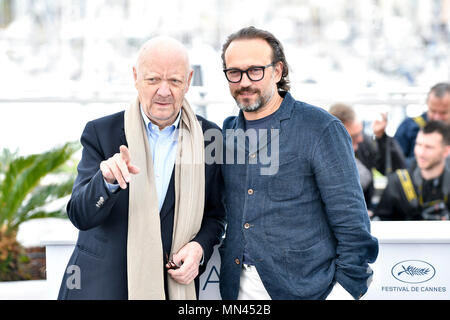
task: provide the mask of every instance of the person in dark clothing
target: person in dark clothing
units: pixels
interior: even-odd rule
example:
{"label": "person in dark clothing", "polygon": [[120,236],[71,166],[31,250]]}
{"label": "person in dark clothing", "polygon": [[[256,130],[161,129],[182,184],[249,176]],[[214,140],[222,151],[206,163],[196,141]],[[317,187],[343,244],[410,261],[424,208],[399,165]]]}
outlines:
{"label": "person in dark clothing", "polygon": [[398,127],[394,137],[398,142],[401,147],[406,158],[407,167],[411,167],[415,165],[414,160],[414,147],[417,135],[420,128],[423,128],[428,121],[442,121],[450,125],[450,83],[443,82],[435,85],[431,88],[427,96],[427,101],[428,110],[419,116],[411,118],[406,118]]}
{"label": "person in dark clothing", "polygon": [[446,159],[450,154],[450,126],[442,122],[434,121],[430,121],[419,131],[414,148],[417,166],[413,168],[398,170],[390,175],[389,174],[387,186],[375,211],[375,215],[382,220],[448,220],[450,204],[449,196],[450,192],[450,168],[446,163]]}
{"label": "person in dark clothing", "polygon": [[168,37],[155,37],[144,43],[139,51],[133,73],[137,96],[124,111],[87,122],[81,138],[83,151],[71,197],[67,205],[67,214],[73,225],[79,230],[78,239],[62,279],[58,299],[63,300],[165,300],[194,300],[198,298],[199,278],[213,252],[213,247],[220,242],[225,226],[225,209],[223,203],[223,180],[219,163],[206,163],[205,150],[212,141],[207,141],[203,133],[212,130],[220,130],[218,126],[195,114],[185,97],[190,85],[193,73],[190,66],[187,50],[179,41]]}
{"label": "person in dark clothing", "polygon": [[374,207],[372,200],[375,190],[373,180],[372,168],[376,168],[382,174],[386,175],[397,169],[406,167],[405,159],[399,145],[393,138],[386,135],[385,130],[387,123],[387,115],[382,113],[382,119],[374,121],[373,128],[375,139],[363,134],[363,127],[362,123],[357,117],[353,108],[345,104],[337,103],[330,107],[329,112],[343,123],[349,134],[352,140],[353,148],[355,152],[355,158],[360,176],[360,180],[364,193],[366,203],[370,216]]}

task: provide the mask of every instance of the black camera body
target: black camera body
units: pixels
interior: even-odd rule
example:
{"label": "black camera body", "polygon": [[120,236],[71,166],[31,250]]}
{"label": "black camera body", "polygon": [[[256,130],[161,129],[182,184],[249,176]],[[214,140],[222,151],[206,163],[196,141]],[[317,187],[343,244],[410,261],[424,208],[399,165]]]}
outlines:
{"label": "black camera body", "polygon": [[424,220],[434,220],[436,221],[449,220],[450,216],[450,214],[445,202],[441,201],[440,202],[433,205],[422,210],[422,211],[421,215]]}

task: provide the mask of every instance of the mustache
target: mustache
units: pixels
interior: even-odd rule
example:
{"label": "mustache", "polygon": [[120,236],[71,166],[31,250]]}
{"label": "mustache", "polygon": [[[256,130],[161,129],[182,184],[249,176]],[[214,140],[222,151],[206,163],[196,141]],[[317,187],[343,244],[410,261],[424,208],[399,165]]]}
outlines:
{"label": "mustache", "polygon": [[167,98],[156,96],[158,97],[156,97],[152,99],[152,103],[166,104],[170,104],[174,103],[174,99],[171,97],[167,97]]}
{"label": "mustache", "polygon": [[236,94],[247,93],[260,93],[260,90],[256,89],[254,89],[246,87],[247,88],[242,88],[238,90],[235,91]]}

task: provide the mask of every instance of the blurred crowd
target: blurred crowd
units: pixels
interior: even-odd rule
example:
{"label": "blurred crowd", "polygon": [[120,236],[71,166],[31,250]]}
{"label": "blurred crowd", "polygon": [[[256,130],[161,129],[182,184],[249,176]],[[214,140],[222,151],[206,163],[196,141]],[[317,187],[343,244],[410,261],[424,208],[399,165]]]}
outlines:
{"label": "blurred crowd", "polygon": [[[450,83],[442,82],[434,85],[429,91],[426,98],[427,110],[420,116],[404,119],[393,137],[388,136],[385,131],[387,124],[387,113],[382,113],[379,118],[373,122],[373,138],[364,134],[362,123],[351,106],[341,103],[336,103],[329,108],[329,112],[341,121],[349,133],[355,153],[355,158],[369,214],[372,220],[449,220],[450,195]],[[383,190],[378,190],[382,195],[375,197],[374,174],[375,170],[383,175],[387,175],[387,184]]]}

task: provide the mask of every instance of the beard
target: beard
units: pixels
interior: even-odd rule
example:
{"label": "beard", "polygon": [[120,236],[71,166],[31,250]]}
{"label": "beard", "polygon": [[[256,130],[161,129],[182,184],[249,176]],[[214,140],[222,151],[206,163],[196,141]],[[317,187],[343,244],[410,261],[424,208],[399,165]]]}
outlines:
{"label": "beard", "polygon": [[[234,92],[234,98],[236,102],[239,109],[245,112],[255,112],[259,110],[264,106],[270,101],[274,94],[274,90],[273,89],[269,92],[263,95],[260,90],[256,89],[247,88],[243,88]],[[258,97],[254,103],[242,102],[238,100],[238,95],[244,92],[254,93],[258,94]]]}
{"label": "beard", "polygon": [[429,170],[433,169],[438,166],[441,165],[442,161],[442,159],[440,158],[438,159],[432,159],[428,161],[424,161],[422,164],[422,161],[417,161],[417,164],[420,169],[425,170]]}
{"label": "beard", "polygon": [[236,100],[238,106],[240,110],[247,112],[254,112],[258,110],[262,107],[263,103],[262,98],[260,97],[252,104],[247,104],[247,105]]}

